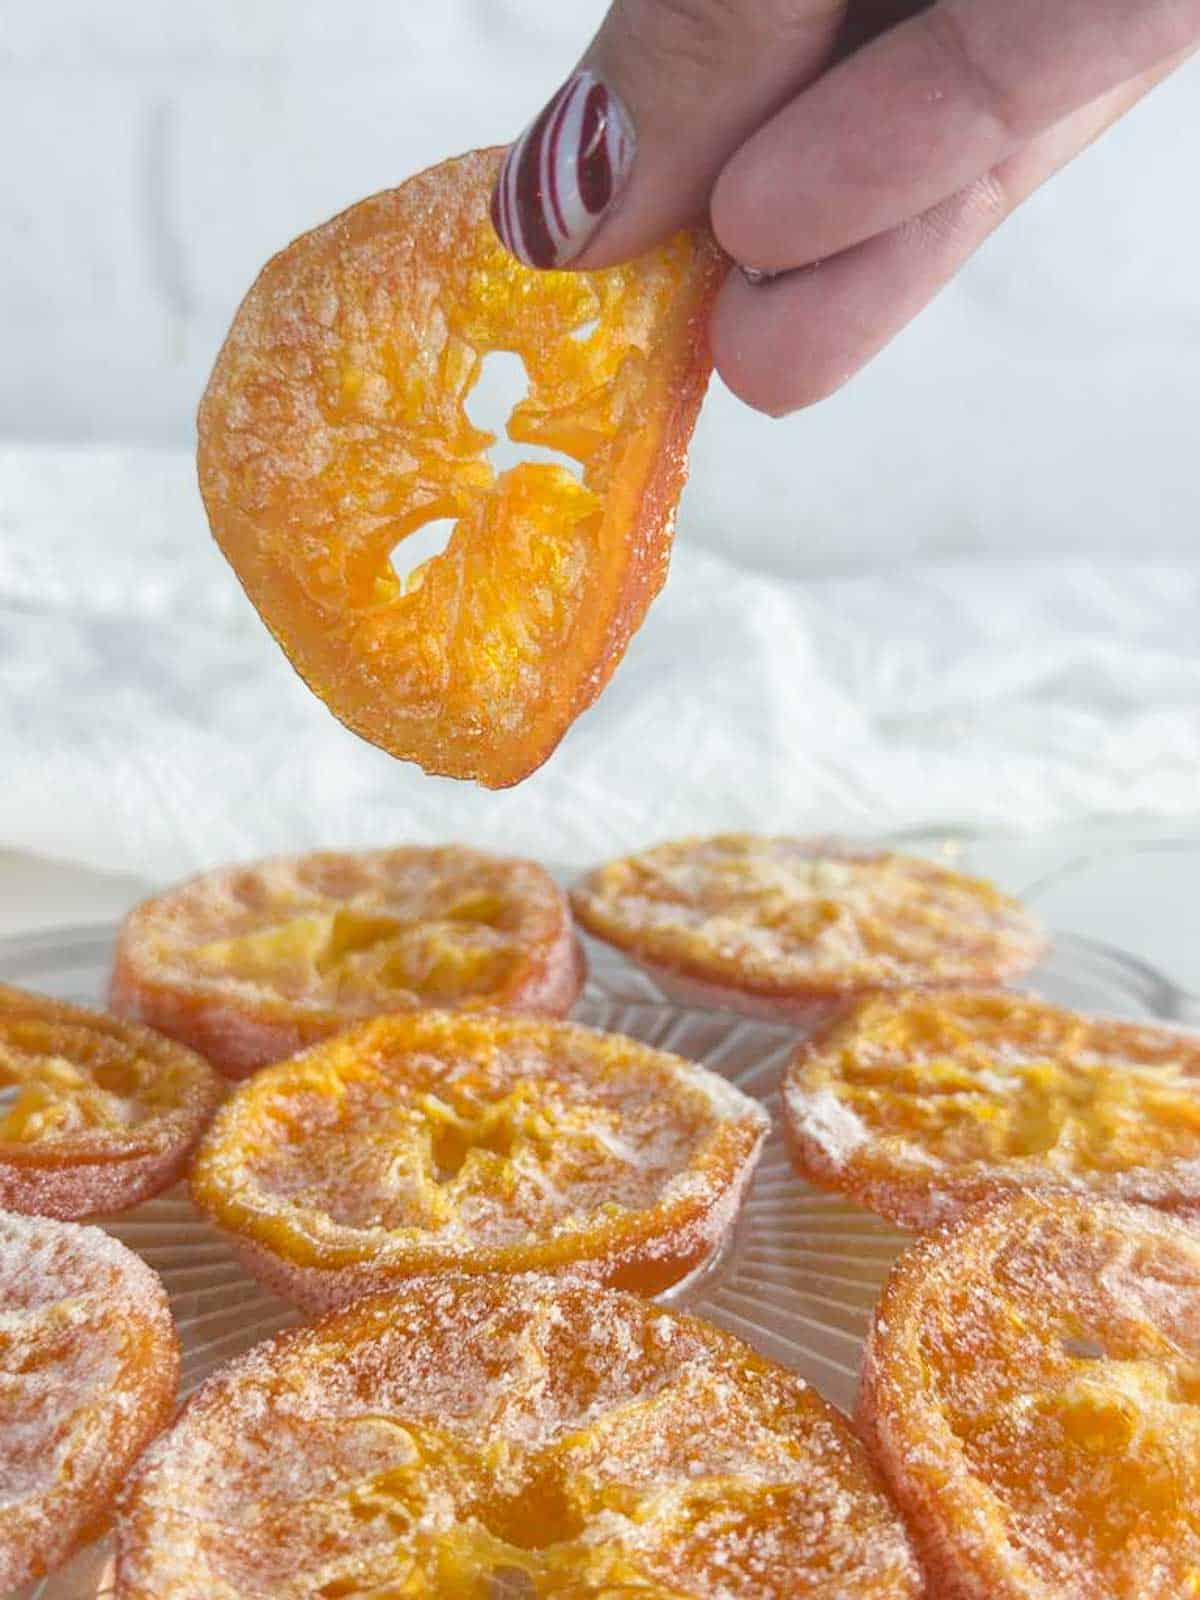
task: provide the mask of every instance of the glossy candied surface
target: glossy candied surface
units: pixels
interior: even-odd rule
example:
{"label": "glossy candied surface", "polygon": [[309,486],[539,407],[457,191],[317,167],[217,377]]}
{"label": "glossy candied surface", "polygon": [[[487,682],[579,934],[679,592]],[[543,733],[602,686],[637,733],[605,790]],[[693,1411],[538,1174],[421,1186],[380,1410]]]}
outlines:
{"label": "glossy candied surface", "polygon": [[167,1188],[179,1175],[223,1093],[221,1081],[204,1060],[168,1039],[110,1016],[0,984],[0,1208],[70,1219],[123,1209]]}
{"label": "glossy candied surface", "polygon": [[118,939],[112,985],[112,1006],[191,1044],[227,1073],[238,1076],[337,1032],[363,1017],[419,1007],[514,1010],[559,1015],[570,1009],[582,985],[584,968],[565,896],[543,869],[530,861],[497,858],[458,845],[345,853],[321,852],[226,868],[202,875],[142,904],[125,920]]}
{"label": "glossy candied surface", "polygon": [[205,1600],[217,1593],[276,1600],[404,1595],[490,1600],[502,1595],[727,1600],[909,1600],[921,1590],[900,1524],[844,1419],[797,1379],[722,1331],[627,1295],[533,1278],[472,1279],[450,1276],[418,1280],[399,1293],[360,1301],[316,1325],[269,1341],[210,1380],[150,1457],[134,1486],[119,1538],[117,1595],[123,1600]]}
{"label": "glossy candied surface", "polygon": [[178,1346],[163,1287],[147,1265],[99,1229],[0,1213],[0,1592],[5,1593],[61,1564],[77,1548],[99,1532],[110,1516],[116,1491],[142,1448],[170,1418],[179,1374]]}
{"label": "glossy candied surface", "polygon": [[1188,1225],[1144,1208],[1068,1195],[1030,1196],[981,1207],[900,1258],[880,1302],[864,1365],[861,1411],[867,1433],[928,1561],[932,1591],[951,1600],[1177,1600],[1200,1592],[1200,1235]]}
{"label": "glossy candied surface", "polygon": [[600,867],[584,878],[571,895],[577,917],[589,931],[636,958],[731,991],[750,991],[766,999],[821,998],[918,982],[983,984],[1022,972],[1035,962],[1045,943],[1041,930],[1017,903],[990,884],[915,857],[857,849],[836,841],[731,834],[669,842]]}
{"label": "glossy candied surface", "polygon": [[452,1268],[472,1272],[558,1270],[656,1293],[710,1255],[728,1227],[768,1126],[761,1107],[713,1073],[630,1039],[564,1023],[416,1012],[370,1023],[257,1075],[226,1103],[198,1154],[191,1183],[197,1204],[251,1249],[243,1254],[252,1270],[301,1305],[322,1306],[419,1272]]}
{"label": "glossy candied surface", "polygon": [[1178,1208],[1200,1206],[1200,1038],[1158,1027],[1084,1016],[1023,995],[919,990],[857,1000],[817,1035],[799,1046],[784,1081],[784,1108],[793,1152],[803,1177],[851,1195],[870,1208],[907,1225],[927,1227],[999,1189],[1072,1188]]}
{"label": "glossy candied surface", "polygon": [[[291,663],[340,719],[365,738],[434,772],[504,787],[544,762],[573,720],[600,692],[665,576],[674,511],[686,472],[686,448],[711,368],[705,323],[726,266],[707,234],[682,233],[637,262],[599,273],[532,271],[503,250],[488,219],[488,201],[501,152],[483,150],[445,163],[360,204],[299,239],[268,264],[243,303],[214,370],[200,412],[199,478],[213,533]],[[485,356],[497,350],[521,356],[530,388],[507,424],[513,440],[559,452],[573,464],[529,460],[498,476],[485,454],[494,437],[472,425],[465,407]],[[456,525],[445,550],[400,580],[390,558],[404,539],[428,522],[449,517]]]}

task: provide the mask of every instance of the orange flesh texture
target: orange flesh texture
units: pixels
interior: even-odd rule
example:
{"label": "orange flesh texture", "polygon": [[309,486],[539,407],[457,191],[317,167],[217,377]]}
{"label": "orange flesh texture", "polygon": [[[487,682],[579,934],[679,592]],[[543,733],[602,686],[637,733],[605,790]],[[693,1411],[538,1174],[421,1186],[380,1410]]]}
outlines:
{"label": "orange flesh texture", "polygon": [[[267,265],[238,313],[200,408],[200,483],[214,535],[293,666],[342,721],[366,739],[428,770],[501,788],[521,780],[548,757],[576,716],[598,696],[665,577],[676,503],[686,474],[686,448],[709,374],[706,315],[726,266],[707,234],[683,233],[638,262],[599,273],[534,272],[517,263],[496,240],[486,209],[500,152],[484,150],[448,162],[358,205],[300,239]],[[526,461],[497,477],[485,454],[494,437],[472,425],[465,407],[486,353],[512,351],[524,360],[530,388],[508,422],[511,439],[556,450],[581,465],[581,479],[564,465]],[[414,530],[441,517],[456,520],[448,547],[401,581],[391,566],[392,552]]]}
{"label": "orange flesh texture", "polygon": [[978,1208],[945,1237],[933,1236],[899,1267],[882,1302],[865,1378],[864,1409],[895,1488],[956,1600],[1179,1600],[1200,1593],[1200,1236],[1177,1221],[1140,1208],[1070,1196],[1028,1196]]}
{"label": "orange flesh texture", "polygon": [[178,1377],[178,1347],[163,1289],[148,1267],[104,1233],[55,1222],[0,1214],[0,1591],[5,1592],[63,1562],[74,1549],[98,1533],[112,1511],[113,1496],[141,1448],[169,1419]]}
{"label": "orange flesh texture", "polygon": [[971,984],[992,982],[1033,965],[1045,944],[1041,930],[1017,903],[990,884],[911,856],[856,850],[837,841],[731,834],[669,842],[602,866],[586,876],[571,894],[577,918],[589,931],[640,959],[656,962],[672,972],[764,996],[828,996],[922,981]]}
{"label": "orange flesh texture", "polygon": [[857,1195],[896,1220],[923,1225],[945,1217],[995,1187],[1079,1187],[1167,1206],[1193,1206],[1200,1202],[1200,1040],[1162,1028],[1086,1017],[1024,996],[931,990],[862,999],[798,1052],[785,1080],[784,1103],[805,1175]]}
{"label": "orange flesh texture", "polygon": [[430,1270],[504,1271],[592,1266],[601,1276],[639,1287],[638,1270],[672,1281],[717,1243],[765,1133],[765,1114],[728,1084],[682,1061],[621,1037],[563,1024],[425,1013],[380,1020],[260,1073],[228,1102],[198,1154],[192,1180],[195,1199],[218,1223],[302,1268],[383,1270],[399,1276]]}
{"label": "orange flesh texture", "polygon": [[[11,1146],[24,1147],[29,1155],[85,1153],[111,1142],[114,1154],[135,1153],[155,1140],[157,1118],[187,1108],[199,1093],[213,1108],[220,1095],[219,1081],[197,1057],[162,1039],[151,1042],[147,1033],[105,1016],[0,986],[0,1145],[0,1161]],[[157,1045],[157,1059],[144,1047]]]}
{"label": "orange flesh texture", "polygon": [[614,1292],[551,1287],[539,1279],[464,1280],[424,1278],[401,1294],[364,1300],[313,1327],[272,1342],[208,1384],[148,1463],[121,1531],[117,1591],[122,1600],[200,1600],[216,1593],[289,1600],[404,1595],[489,1600],[502,1596],[776,1600],[853,1595],[856,1600],[910,1600],[921,1592],[899,1523],[845,1422],[797,1379],[716,1329]]}
{"label": "orange flesh texture", "polygon": [[0,1203],[14,1210],[52,1210],[54,1215],[77,1216],[118,1209],[167,1186],[174,1178],[222,1096],[221,1081],[204,1060],[171,1041],[101,1013],[0,985]]}
{"label": "orange flesh texture", "polygon": [[112,1006],[187,1042],[232,1075],[291,1054],[368,1016],[427,1006],[448,1009],[494,1008],[558,1015],[571,1007],[582,984],[584,970],[565,896],[545,871],[531,861],[499,859],[458,845],[282,857],[202,875],[141,904],[126,918],[116,947]]}

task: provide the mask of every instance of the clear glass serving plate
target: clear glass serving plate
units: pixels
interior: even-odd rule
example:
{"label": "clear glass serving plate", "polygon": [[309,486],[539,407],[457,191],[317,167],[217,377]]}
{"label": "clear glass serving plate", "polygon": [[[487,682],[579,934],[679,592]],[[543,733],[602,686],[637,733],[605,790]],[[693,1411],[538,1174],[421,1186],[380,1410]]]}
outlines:
{"label": "clear glass serving plate", "polygon": [[[624,1033],[705,1064],[763,1102],[775,1123],[739,1219],[718,1258],[665,1297],[735,1332],[767,1355],[795,1369],[844,1410],[853,1405],[862,1340],[880,1285],[907,1235],[841,1199],[812,1190],[791,1171],[780,1127],[779,1082],[796,1030],[717,1012],[686,1009],[668,1000],[650,978],[606,947],[589,941],[590,979],[574,1014],[581,1023]],[[237,1265],[225,1243],[192,1209],[182,1188],[102,1224],[143,1256],[162,1276],[171,1298],[184,1349],[183,1386],[186,1394],[225,1361],[297,1318],[294,1312],[264,1291]],[[1063,934],[1024,985],[1049,999],[1087,1011],[1177,1021],[1190,1016],[1188,999],[1173,983],[1143,963],[1103,945]],[[87,1004],[103,1002],[115,929],[96,925],[0,941],[0,980]],[[20,1591],[17,1600],[94,1600],[110,1593],[111,1557],[105,1541],[89,1549],[51,1578]]]}

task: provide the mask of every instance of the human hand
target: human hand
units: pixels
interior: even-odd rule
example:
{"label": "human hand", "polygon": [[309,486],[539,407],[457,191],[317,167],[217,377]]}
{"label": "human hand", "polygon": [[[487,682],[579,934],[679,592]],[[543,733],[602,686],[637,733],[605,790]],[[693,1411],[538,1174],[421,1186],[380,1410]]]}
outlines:
{"label": "human hand", "polygon": [[715,308],[711,333],[716,366],[730,388],[751,405],[777,416],[828,396],[870,360],[936,293],[1010,212],[1200,46],[1199,0],[871,0],[616,0],[577,71],[509,154],[492,210],[502,240],[533,266],[603,267],[635,255],[708,210],[718,241],[751,275],[731,273]]}

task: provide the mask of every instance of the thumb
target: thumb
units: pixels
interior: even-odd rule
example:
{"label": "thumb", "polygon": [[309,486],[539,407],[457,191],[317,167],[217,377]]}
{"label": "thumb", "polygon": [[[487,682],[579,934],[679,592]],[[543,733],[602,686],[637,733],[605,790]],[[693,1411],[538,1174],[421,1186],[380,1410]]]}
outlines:
{"label": "thumb", "polygon": [[705,216],[716,175],[743,141],[821,70],[833,48],[847,0],[616,0],[582,62],[507,153],[492,200],[492,220],[503,243],[520,259],[532,267],[604,267],[640,254],[681,227]]}

